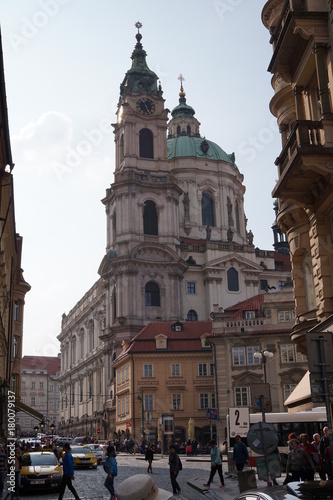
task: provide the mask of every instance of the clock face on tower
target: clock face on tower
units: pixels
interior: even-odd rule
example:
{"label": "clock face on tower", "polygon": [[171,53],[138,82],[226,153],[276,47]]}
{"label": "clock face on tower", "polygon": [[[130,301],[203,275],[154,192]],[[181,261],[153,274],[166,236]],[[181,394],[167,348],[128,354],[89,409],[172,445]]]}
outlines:
{"label": "clock face on tower", "polygon": [[150,99],[146,98],[142,98],[138,100],[136,104],[136,108],[138,112],[144,115],[149,115],[153,114],[155,110],[155,106],[154,102]]}

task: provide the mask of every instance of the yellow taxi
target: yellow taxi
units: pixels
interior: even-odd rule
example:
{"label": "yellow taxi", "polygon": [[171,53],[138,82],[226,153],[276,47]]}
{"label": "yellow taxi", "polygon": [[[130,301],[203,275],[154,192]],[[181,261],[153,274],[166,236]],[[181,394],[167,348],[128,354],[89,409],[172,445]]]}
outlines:
{"label": "yellow taxi", "polygon": [[88,446],[76,446],[72,445],[70,450],[73,457],[74,465],[75,468],[86,467],[91,467],[97,470],[98,461],[97,463],[97,458],[96,454],[92,452],[91,448]]}
{"label": "yellow taxi", "polygon": [[50,489],[58,491],[60,487],[62,475],[62,470],[56,457],[53,452],[47,451],[35,452],[33,451],[24,453],[22,457],[21,480],[21,488],[25,490],[28,489]]}

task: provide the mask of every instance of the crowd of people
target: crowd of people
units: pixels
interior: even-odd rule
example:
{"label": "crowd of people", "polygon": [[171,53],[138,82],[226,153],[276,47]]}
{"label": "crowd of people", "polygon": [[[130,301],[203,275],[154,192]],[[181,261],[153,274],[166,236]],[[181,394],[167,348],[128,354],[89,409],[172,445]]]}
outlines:
{"label": "crowd of people", "polygon": [[331,456],[331,451],[328,426],[323,428],[323,434],[321,437],[317,432],[313,436],[313,440],[311,443],[309,436],[304,432],[298,437],[295,433],[291,433],[288,437],[288,441],[290,449],[287,462],[286,470],[287,476],[285,482],[292,481],[306,480],[309,481],[314,480],[317,471],[321,480],[333,479],[333,474]]}

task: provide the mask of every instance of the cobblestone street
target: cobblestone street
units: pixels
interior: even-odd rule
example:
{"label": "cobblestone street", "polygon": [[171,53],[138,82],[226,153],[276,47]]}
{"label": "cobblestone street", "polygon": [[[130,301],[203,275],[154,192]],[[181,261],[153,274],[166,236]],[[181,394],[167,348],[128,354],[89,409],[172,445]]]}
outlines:
{"label": "cobblestone street", "polygon": [[[208,457],[198,458],[197,460],[191,459],[181,456],[183,464],[183,468],[178,477],[178,481],[182,490],[180,495],[173,497],[182,500],[189,499],[193,500],[212,499],[222,498],[222,492],[224,500],[232,499],[238,494],[238,486],[237,479],[229,478],[226,474],[225,481],[226,487],[222,490],[218,488],[219,484],[219,480],[217,476],[214,482],[209,490],[201,492],[186,483],[189,481],[197,481],[197,484],[203,487],[203,483],[207,482],[209,476],[210,464]],[[107,500],[111,497],[104,486],[105,474],[102,466],[99,466],[97,470],[75,470],[75,476],[74,485],[82,500]],[[117,456],[118,470],[118,475],[115,481],[115,489],[117,492],[117,484],[119,484],[125,479],[135,474],[146,473],[147,468],[147,464],[141,455],[135,455],[137,456],[121,454]],[[168,458],[167,456],[162,457],[158,456],[153,462],[153,472],[152,477],[157,486],[166,490],[172,492],[169,475]],[[23,493],[21,496],[27,500],[45,499],[54,500],[59,496],[54,492],[36,492],[28,495]],[[68,500],[74,498],[72,494],[66,489],[64,500]],[[226,464],[223,465],[224,469],[226,469]]]}

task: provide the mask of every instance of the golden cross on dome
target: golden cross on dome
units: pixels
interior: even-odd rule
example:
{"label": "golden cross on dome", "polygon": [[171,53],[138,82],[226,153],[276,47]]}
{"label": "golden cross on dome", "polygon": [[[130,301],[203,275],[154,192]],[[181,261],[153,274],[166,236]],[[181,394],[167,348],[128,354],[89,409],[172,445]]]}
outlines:
{"label": "golden cross on dome", "polygon": [[181,97],[185,97],[186,94],[185,93],[183,87],[183,81],[185,81],[185,79],[181,73],[180,74],[178,78],[179,81],[180,79],[181,85],[179,96]]}
{"label": "golden cross on dome", "polygon": [[140,29],[143,25],[142,23],[138,21],[138,22],[135,23],[135,28],[136,26],[138,30],[138,34]]}
{"label": "golden cross on dome", "polygon": [[179,81],[180,79],[181,85],[181,87],[184,80],[185,82],[185,79],[181,73],[180,74],[178,78]]}

